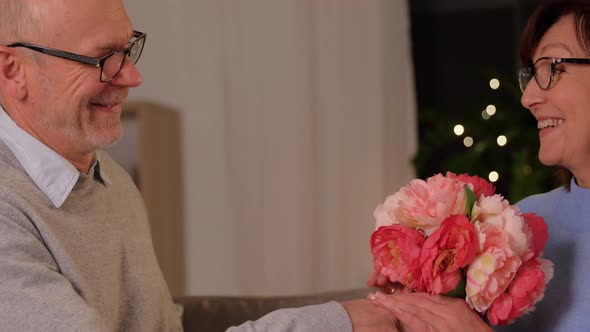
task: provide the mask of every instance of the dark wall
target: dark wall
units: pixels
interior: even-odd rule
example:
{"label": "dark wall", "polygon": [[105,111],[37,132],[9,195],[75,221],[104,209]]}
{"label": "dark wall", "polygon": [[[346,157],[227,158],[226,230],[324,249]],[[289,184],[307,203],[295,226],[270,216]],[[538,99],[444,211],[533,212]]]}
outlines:
{"label": "dark wall", "polygon": [[[414,68],[418,110],[419,150],[415,160],[418,176],[424,178],[444,171],[465,172],[486,178],[491,170],[498,171],[501,175],[497,185],[499,192],[517,199],[532,193],[546,190],[554,186],[537,159],[538,139],[534,118],[521,105],[516,73],[520,66],[517,56],[521,30],[538,1],[503,0],[492,6],[493,1],[484,1],[480,7],[476,1],[449,0],[443,1],[410,1]],[[476,141],[473,147],[465,148],[461,138],[452,135],[452,127],[458,123],[465,124],[469,133]],[[482,120],[481,113],[489,103],[497,106],[499,112],[489,120]],[[495,142],[498,135],[507,135],[510,143],[505,147],[499,147]],[[502,84],[499,90],[492,90],[488,84],[491,78],[498,78]],[[544,172],[536,177],[529,176],[532,170],[540,169]]]}

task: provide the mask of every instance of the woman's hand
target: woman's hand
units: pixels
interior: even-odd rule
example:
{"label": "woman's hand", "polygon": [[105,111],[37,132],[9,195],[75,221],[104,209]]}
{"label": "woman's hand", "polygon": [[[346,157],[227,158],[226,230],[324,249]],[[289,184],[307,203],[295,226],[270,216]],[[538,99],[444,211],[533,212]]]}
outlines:
{"label": "woman's hand", "polygon": [[482,319],[476,312],[469,308],[464,299],[455,298],[436,295],[432,295],[425,293],[395,293],[391,295],[387,295],[379,293],[369,294],[369,299],[375,304],[380,305],[394,313],[404,327],[406,327],[413,331],[442,332],[467,331],[471,331],[475,332],[479,331],[486,332],[493,331]]}

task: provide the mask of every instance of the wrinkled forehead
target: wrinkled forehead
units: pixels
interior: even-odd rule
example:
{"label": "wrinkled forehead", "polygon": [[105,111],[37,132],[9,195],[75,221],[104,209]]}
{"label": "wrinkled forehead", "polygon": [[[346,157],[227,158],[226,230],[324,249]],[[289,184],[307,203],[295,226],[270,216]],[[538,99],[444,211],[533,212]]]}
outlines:
{"label": "wrinkled forehead", "polygon": [[74,41],[81,41],[94,42],[104,40],[120,43],[124,45],[131,35],[132,31],[132,26],[123,4],[122,0],[22,0],[27,2],[34,25],[40,27],[38,33],[39,42],[45,44],[50,43],[54,45],[66,45]]}

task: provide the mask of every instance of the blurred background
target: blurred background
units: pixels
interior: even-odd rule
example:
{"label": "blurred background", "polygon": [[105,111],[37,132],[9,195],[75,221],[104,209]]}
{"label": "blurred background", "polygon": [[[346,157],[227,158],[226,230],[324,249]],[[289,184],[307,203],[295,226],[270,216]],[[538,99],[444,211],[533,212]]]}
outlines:
{"label": "blurred background", "polygon": [[136,180],[146,202],[159,261],[173,294],[262,295],[288,295],[364,287],[373,266],[368,243],[373,228],[372,209],[412,179],[448,171],[472,173],[496,182],[497,191],[511,201],[552,188],[551,171],[537,162],[538,137],[534,119],[521,105],[516,79],[519,34],[537,0],[184,0],[154,1],[124,0],[135,29],[149,33],[145,50],[138,66],[144,77],[142,86],[132,91],[124,113],[125,137],[110,150]]}

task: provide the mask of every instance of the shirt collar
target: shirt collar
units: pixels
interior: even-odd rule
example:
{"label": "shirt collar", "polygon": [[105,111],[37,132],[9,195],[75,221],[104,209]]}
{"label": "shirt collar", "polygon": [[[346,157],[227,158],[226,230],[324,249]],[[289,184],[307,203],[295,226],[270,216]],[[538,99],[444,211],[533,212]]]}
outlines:
{"label": "shirt collar", "polygon": [[[63,204],[75,185],[81,173],[68,161],[56,152],[32,136],[17,125],[0,105],[0,138],[9,148],[40,190],[48,197],[56,208],[60,208]],[[105,184],[111,184],[104,172],[101,172],[99,158],[97,153],[95,164],[92,169],[101,181]]]}
{"label": "shirt collar", "polygon": [[571,181],[570,179],[570,188],[571,192],[576,194],[577,195],[586,195],[583,197],[587,197],[590,198],[590,189],[584,188],[579,186],[575,177],[572,177]]}

